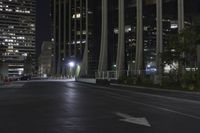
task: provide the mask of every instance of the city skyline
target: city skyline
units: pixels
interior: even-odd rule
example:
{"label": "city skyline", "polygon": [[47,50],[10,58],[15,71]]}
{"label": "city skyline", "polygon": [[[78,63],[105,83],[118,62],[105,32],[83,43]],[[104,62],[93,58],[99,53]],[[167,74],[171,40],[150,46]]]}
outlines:
{"label": "city skyline", "polygon": [[200,0],[0,0],[0,126],[0,133],[134,133],[200,133],[200,15]]}
{"label": "city skyline", "polygon": [[[162,63],[160,54],[165,51],[166,48],[169,44],[169,39],[171,35],[177,34],[185,28],[183,27],[188,27],[199,21],[199,16],[198,15],[199,11],[197,5],[198,5],[198,1],[191,2],[182,0],[168,0],[164,1],[160,0],[156,1],[138,1],[134,0],[130,1],[118,1],[122,3],[115,1],[105,1],[101,0],[93,2],[89,0],[79,0],[75,2],[71,0],[60,1],[58,0],[53,0],[51,4],[55,6],[52,9],[54,28],[54,41],[55,47],[54,51],[55,61],[55,73],[60,74],[66,74],[67,69],[65,65],[68,59],[73,57],[75,61],[79,61],[79,64],[84,64],[82,69],[85,73],[92,72],[94,77],[94,73],[97,72],[101,75],[107,71],[115,71],[119,72],[126,71],[141,71],[143,72],[152,70],[157,73],[162,71],[160,67]],[[93,66],[91,70],[91,62],[93,62]],[[81,70],[79,74],[83,74]],[[89,51],[88,53],[84,51]]]}
{"label": "city skyline", "polygon": [[[199,18],[198,14],[199,10],[196,5],[198,5],[198,1],[192,1],[195,3],[185,1],[184,6],[184,17],[178,13],[178,2],[183,0],[169,0],[163,1],[162,6],[161,16],[162,21],[157,24],[156,18],[158,14],[158,7],[154,0],[152,1],[143,1],[142,9],[143,17],[140,21],[137,17],[138,9],[135,0],[123,2],[124,7],[119,7],[118,3],[113,1],[107,2],[108,9],[104,8],[100,0],[94,2],[84,0],[73,2],[71,1],[71,10],[70,9],[68,0],[61,1],[61,5],[56,4],[56,14],[54,8],[55,1],[45,0],[47,1],[37,1],[37,9],[36,29],[36,40],[35,45],[36,55],[33,55],[33,60],[37,59],[41,50],[41,45],[43,41],[55,41],[54,53],[51,54],[55,57],[56,65],[54,62],[54,71],[58,71],[58,73],[66,74],[65,65],[68,60],[74,59],[80,64],[85,64],[82,69],[90,69],[93,73],[98,71],[107,71],[123,70],[134,71],[133,67],[135,66],[138,71],[140,69],[145,70],[149,66],[155,67],[158,66],[157,48],[159,42],[164,49],[168,44],[169,35],[176,33],[185,26],[189,26],[194,23],[198,22]],[[143,36],[140,45],[137,44],[139,39],[138,36],[138,27],[139,22],[143,24],[141,28],[140,36]],[[145,55],[141,58],[141,53],[137,53],[138,46],[143,46],[142,54]],[[157,28],[161,28],[159,32],[163,32],[158,43]],[[185,20],[180,23],[178,20],[180,16]],[[88,13],[86,13],[86,2],[88,2]],[[122,13],[120,16],[120,8],[124,8]],[[123,53],[123,55],[118,58],[119,53]],[[120,63],[124,65],[120,69],[119,67]],[[57,17],[55,22],[54,14]],[[85,70],[82,73],[90,72]],[[70,11],[71,13],[71,19],[69,16]],[[121,48],[121,52],[117,50]],[[123,23],[120,28],[120,23]],[[87,49],[89,52],[86,54]],[[44,8],[45,4],[47,8]],[[123,29],[125,33],[122,33]],[[62,10],[62,13],[59,15]]]}

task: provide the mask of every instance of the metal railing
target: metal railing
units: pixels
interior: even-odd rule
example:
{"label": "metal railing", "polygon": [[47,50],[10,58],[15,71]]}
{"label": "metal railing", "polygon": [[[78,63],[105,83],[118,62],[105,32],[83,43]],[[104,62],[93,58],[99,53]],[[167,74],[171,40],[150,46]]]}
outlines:
{"label": "metal railing", "polygon": [[96,72],[95,74],[95,78],[98,79],[102,79],[105,80],[103,79],[112,80],[117,80],[117,71],[102,71],[100,72]]}
{"label": "metal railing", "polygon": [[119,74],[121,74],[121,76],[126,77],[135,77],[138,75],[142,76],[149,75],[149,74],[145,73],[147,72],[143,70],[133,71],[123,70],[125,71],[103,71],[97,72],[95,73],[95,77],[96,79],[111,80],[117,80],[119,77],[120,79]]}

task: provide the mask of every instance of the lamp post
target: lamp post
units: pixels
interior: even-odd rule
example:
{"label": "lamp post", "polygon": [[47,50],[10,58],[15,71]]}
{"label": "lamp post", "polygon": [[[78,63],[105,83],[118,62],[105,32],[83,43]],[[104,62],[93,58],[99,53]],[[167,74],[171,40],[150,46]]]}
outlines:
{"label": "lamp post", "polygon": [[74,75],[73,72],[73,70],[75,66],[75,62],[74,61],[70,61],[68,64],[69,70],[69,75],[71,79]]}

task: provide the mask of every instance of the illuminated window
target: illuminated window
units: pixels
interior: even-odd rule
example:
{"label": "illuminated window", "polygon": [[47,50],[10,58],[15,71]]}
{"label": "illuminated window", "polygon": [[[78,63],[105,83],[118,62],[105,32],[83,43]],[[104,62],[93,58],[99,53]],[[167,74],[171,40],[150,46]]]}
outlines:
{"label": "illuminated window", "polygon": [[75,14],[71,17],[74,19],[77,18],[81,18],[81,14],[79,13]]}

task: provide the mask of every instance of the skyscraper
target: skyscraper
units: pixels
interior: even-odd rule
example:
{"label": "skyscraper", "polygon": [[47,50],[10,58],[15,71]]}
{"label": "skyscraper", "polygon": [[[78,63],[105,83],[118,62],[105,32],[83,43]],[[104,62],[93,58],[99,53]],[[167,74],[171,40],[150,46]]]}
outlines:
{"label": "skyscraper", "polygon": [[[169,45],[169,39],[171,35],[176,34],[184,29],[184,27],[190,26],[199,19],[199,9],[198,7],[200,1],[196,0],[191,1],[183,0],[111,0],[58,0],[52,0],[54,16],[54,31],[55,53],[55,66],[57,73],[61,73],[66,57],[75,57],[84,63],[85,62],[84,49],[86,48],[88,51],[86,60],[90,61],[95,61],[94,65],[94,69],[86,69],[91,72],[99,72],[96,74],[104,77],[102,78],[108,77],[110,71],[114,71],[120,74],[116,77],[120,77],[126,71],[133,71],[133,74],[139,75],[149,70],[153,70],[154,73],[163,71],[161,66],[162,62],[160,54],[165,51],[167,45]],[[90,67],[90,63],[86,64]]]}
{"label": "skyscraper", "polygon": [[98,59],[100,36],[101,33],[99,31],[101,22],[100,7],[100,1],[88,0],[52,0],[52,13],[54,32],[54,56],[55,60],[54,65],[55,73],[60,74],[66,74],[67,62],[74,60],[79,63],[86,58],[87,63],[82,62],[83,67],[88,67],[91,71],[97,69]]}
{"label": "skyscraper", "polygon": [[31,57],[32,66],[36,65],[35,64],[35,26],[36,8],[36,4],[35,0],[0,0],[0,54],[0,60],[2,65],[6,66],[8,72],[8,76],[18,76],[24,74],[25,65],[27,61],[26,60],[28,56]]}

